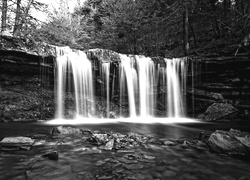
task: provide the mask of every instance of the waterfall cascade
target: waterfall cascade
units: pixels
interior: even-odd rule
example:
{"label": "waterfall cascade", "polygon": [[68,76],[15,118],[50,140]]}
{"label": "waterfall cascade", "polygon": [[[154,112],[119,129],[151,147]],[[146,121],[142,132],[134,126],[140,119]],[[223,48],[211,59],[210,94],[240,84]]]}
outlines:
{"label": "waterfall cascade", "polygon": [[56,113],[56,117],[62,119],[64,118],[64,108],[65,94],[66,90],[73,84],[68,77],[71,72],[73,76],[73,83],[75,98],[75,115],[78,116],[89,117],[93,116],[95,111],[94,108],[93,82],[92,71],[92,66],[85,53],[81,51],[72,51],[69,47],[59,48],[57,47],[56,52],[57,50],[57,83],[56,87],[57,91]]}
{"label": "waterfall cascade", "polygon": [[[169,121],[165,118],[183,119],[185,116],[185,99],[186,69],[187,61],[185,58],[179,59],[164,59],[165,66],[156,63],[149,57],[134,55],[136,56],[119,54],[120,61],[115,71],[117,75],[118,81],[114,81],[115,77],[111,75],[111,66],[112,62],[99,61],[99,73],[101,81],[100,87],[94,87],[95,74],[93,68],[93,62],[87,58],[87,54],[82,51],[72,50],[67,47],[57,47],[57,65],[56,70],[57,74],[56,93],[56,119],[65,119],[64,112],[66,111],[67,103],[65,99],[67,92],[71,90],[74,97],[74,109],[73,111],[75,118],[81,117],[83,122],[90,118],[90,124],[96,118],[95,109],[95,88],[101,88],[101,96],[106,99],[105,108],[108,113],[111,110],[110,106],[112,102],[112,97],[115,89],[119,91],[119,100],[118,105],[122,106],[126,101],[129,112],[129,117],[124,121],[134,121],[133,119],[141,118],[145,122],[145,118],[156,119],[156,110],[160,105],[164,115],[160,118],[162,122]],[[103,119],[96,121],[102,123]],[[151,122],[158,122],[158,120],[154,120]],[[123,113],[119,115],[123,118]],[[123,121],[119,117],[118,121]],[[109,120],[109,122],[116,121],[114,120]],[[110,118],[108,114],[106,118]]]}

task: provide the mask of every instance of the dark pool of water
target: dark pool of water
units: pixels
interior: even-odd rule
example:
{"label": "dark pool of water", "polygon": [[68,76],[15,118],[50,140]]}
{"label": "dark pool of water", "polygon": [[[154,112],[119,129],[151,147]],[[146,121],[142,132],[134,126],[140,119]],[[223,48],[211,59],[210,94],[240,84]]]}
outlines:
{"label": "dark pool of water", "polygon": [[[209,152],[210,151],[201,151],[184,145],[160,147],[150,147],[148,146],[135,148],[133,154],[148,154],[153,157],[152,162],[143,162],[132,164],[121,164],[117,159],[125,157],[127,153],[119,153],[112,151],[104,151],[101,153],[92,154],[80,153],[79,148],[87,147],[81,141],[82,139],[78,137],[53,137],[49,136],[47,145],[37,146],[29,151],[16,151],[0,152],[0,179],[7,179],[20,180],[27,179],[26,173],[30,172],[33,179],[106,179],[183,179],[196,180],[203,179],[208,180],[212,179],[221,180],[245,180],[250,179],[250,161],[246,159],[238,159]],[[202,132],[210,133],[218,129],[223,130],[228,130],[232,128],[250,132],[250,123],[244,122],[223,122],[219,123],[199,123],[163,125],[161,124],[131,124],[127,123],[94,125],[86,125],[76,126],[77,128],[125,133],[134,132],[148,136],[152,136],[157,138],[174,139],[194,139]],[[36,136],[49,135],[53,126],[40,123],[0,123],[0,140],[5,137],[10,136],[27,136],[32,137]],[[41,159],[41,155],[52,150],[59,151],[59,161],[53,161]],[[100,165],[103,161],[105,165]]]}

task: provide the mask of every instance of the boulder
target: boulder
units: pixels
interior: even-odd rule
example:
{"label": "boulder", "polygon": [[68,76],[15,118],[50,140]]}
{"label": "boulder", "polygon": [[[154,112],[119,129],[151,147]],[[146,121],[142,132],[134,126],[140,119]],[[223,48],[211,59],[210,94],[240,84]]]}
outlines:
{"label": "boulder", "polygon": [[112,150],[114,146],[114,141],[115,143],[114,138],[112,138],[112,139],[108,141],[105,145],[105,146],[98,147],[101,149],[108,150]]}
{"label": "boulder", "polygon": [[20,137],[6,137],[1,141],[0,142],[0,150],[30,150],[35,141],[35,140],[28,137],[18,136]]}
{"label": "boulder", "polygon": [[90,138],[90,142],[91,141],[97,144],[98,145],[104,144],[105,143],[109,141],[108,136],[108,134],[92,134],[94,135]]}
{"label": "boulder", "polygon": [[205,113],[199,115],[198,117],[199,119],[203,119],[207,121],[212,121],[220,119],[230,115],[238,111],[238,110],[231,105],[232,104],[224,103],[213,103],[212,105],[208,107]]}
{"label": "boulder", "polygon": [[208,144],[211,149],[216,152],[230,155],[249,155],[250,153],[250,147],[249,149],[250,141],[250,137],[248,133],[243,133],[239,131],[231,130],[229,132],[220,130],[216,130],[215,132],[211,134],[208,140]]}
{"label": "boulder", "polygon": [[242,132],[238,130],[230,129],[229,133],[230,135],[235,137],[236,139],[249,148],[250,148],[250,134],[246,132]]}
{"label": "boulder", "polygon": [[59,155],[57,151],[53,151],[42,155],[43,158],[46,158],[50,160],[58,160]]}

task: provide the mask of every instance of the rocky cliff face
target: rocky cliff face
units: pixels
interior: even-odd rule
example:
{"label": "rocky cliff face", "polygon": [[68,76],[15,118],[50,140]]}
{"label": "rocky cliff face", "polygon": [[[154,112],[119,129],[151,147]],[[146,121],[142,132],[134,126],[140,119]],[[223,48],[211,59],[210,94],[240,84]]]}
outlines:
{"label": "rocky cliff face", "polygon": [[52,119],[54,112],[54,106],[53,75],[53,69],[49,68],[45,68],[41,66],[28,64],[24,63],[14,63],[5,61],[1,58],[0,63],[0,115],[0,121],[28,121],[41,120]]}
{"label": "rocky cliff face", "polygon": [[[43,45],[37,45],[39,51],[20,44],[20,42],[10,39],[1,37],[0,60],[0,121],[27,121],[52,119],[55,113],[54,92],[54,79],[55,51],[53,46]],[[228,57],[196,58],[190,59],[188,71],[187,98],[187,115],[197,117],[201,114],[204,115],[208,107],[216,103],[222,103],[229,104],[239,110],[237,118],[248,120],[250,117],[250,54],[239,54],[235,57]],[[100,90],[101,83],[98,78],[98,61],[108,62],[112,62],[111,69],[116,67],[119,62],[118,56],[116,52],[105,50],[95,49],[87,52],[88,58],[92,60],[96,74],[95,78],[96,94],[99,95],[102,93]],[[153,58],[154,62],[159,64],[165,67],[164,61],[160,58]],[[118,100],[114,94],[113,101],[114,103]],[[114,111],[120,108],[115,106]],[[100,100],[100,104],[104,104]],[[103,109],[101,106],[97,108]],[[115,74],[110,75],[115,77]]]}
{"label": "rocky cliff face", "polygon": [[[191,103],[194,103],[193,107],[195,115],[205,112],[208,106],[212,105],[214,103],[227,103],[232,105],[239,110],[238,112],[239,118],[244,119],[249,119],[250,115],[250,80],[249,76],[250,72],[250,54],[244,53],[246,54],[239,54],[235,57],[217,57],[206,59],[193,59],[193,65],[190,65],[189,82],[189,86],[188,95]],[[193,68],[193,72],[192,74],[191,68]]]}

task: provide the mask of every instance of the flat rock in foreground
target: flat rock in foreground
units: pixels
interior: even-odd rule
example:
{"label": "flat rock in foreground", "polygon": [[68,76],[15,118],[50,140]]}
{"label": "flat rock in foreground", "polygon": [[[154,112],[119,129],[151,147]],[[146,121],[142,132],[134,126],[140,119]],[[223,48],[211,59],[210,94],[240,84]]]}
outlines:
{"label": "flat rock in foreground", "polygon": [[1,141],[0,142],[0,150],[29,150],[32,146],[34,144],[35,140],[28,137],[18,136],[20,137],[6,137]]}

